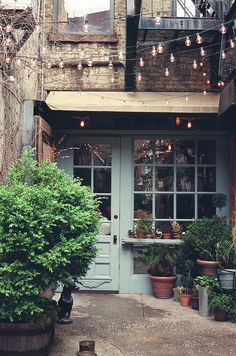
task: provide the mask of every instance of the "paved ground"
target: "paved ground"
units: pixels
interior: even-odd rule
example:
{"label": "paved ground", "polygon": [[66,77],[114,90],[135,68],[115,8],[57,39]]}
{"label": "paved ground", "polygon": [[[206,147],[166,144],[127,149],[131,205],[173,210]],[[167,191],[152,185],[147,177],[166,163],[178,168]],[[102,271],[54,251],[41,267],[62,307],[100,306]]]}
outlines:
{"label": "paved ground", "polygon": [[211,355],[230,356],[236,356],[236,324],[228,322],[215,322],[212,317],[200,317],[198,312],[187,307],[183,307],[178,303],[172,300],[159,300],[150,295],[138,294],[127,295],[109,294],[89,294],[79,293],[74,295],[74,305],[72,313],[73,325],[57,325],[55,339],[50,351],[50,356],[74,356],[79,349],[79,341],[93,339],[96,343],[96,352],[98,356],[160,356],[164,355],[179,356],[185,355],[202,356]]}

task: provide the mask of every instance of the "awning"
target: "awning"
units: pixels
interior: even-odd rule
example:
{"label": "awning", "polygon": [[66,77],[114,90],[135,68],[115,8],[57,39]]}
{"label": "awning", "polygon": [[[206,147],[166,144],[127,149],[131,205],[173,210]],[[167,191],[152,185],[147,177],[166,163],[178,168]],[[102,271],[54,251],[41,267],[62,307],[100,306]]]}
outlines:
{"label": "awning", "polygon": [[203,93],[163,92],[93,92],[56,91],[51,91],[46,100],[47,105],[53,110],[72,111],[105,112],[147,112],[151,113],[155,112],[160,113],[218,113],[219,101],[220,93],[207,93],[205,96]]}

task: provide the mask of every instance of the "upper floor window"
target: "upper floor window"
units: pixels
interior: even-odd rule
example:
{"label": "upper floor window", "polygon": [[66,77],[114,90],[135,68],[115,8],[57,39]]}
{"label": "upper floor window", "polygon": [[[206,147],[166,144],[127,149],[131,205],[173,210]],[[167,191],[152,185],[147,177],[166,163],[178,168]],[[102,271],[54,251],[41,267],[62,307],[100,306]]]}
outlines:
{"label": "upper floor window", "polygon": [[95,34],[113,34],[113,0],[85,0],[87,1],[79,0],[57,0],[57,27],[60,32],[64,33]]}

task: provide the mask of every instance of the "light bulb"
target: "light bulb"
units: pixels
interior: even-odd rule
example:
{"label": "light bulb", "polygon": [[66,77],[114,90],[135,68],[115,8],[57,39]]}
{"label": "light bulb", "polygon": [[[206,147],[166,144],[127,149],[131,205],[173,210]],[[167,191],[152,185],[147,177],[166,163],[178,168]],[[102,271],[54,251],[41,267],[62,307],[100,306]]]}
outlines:
{"label": "light bulb", "polygon": [[113,65],[112,60],[110,60],[108,65],[108,69],[111,70],[113,69]]}
{"label": "light bulb", "polygon": [[225,59],[226,57],[226,55],[224,51],[222,49],[221,54],[222,59]]}
{"label": "light bulb", "polygon": [[152,49],[151,54],[154,58],[156,56],[157,52],[156,47],[154,46],[152,46]]}
{"label": "light bulb", "polygon": [[89,31],[89,26],[88,21],[86,18],[83,26],[83,31],[86,33],[90,32]]}
{"label": "light bulb", "polygon": [[5,27],[5,31],[6,33],[10,33],[12,31],[12,27],[11,24],[7,24]]}
{"label": "light bulb", "polygon": [[207,93],[205,89],[203,92],[203,95],[206,95]]}
{"label": "light bulb", "polygon": [[192,43],[188,35],[185,40],[185,44],[187,47],[191,46]]}
{"label": "light bulb", "polygon": [[188,99],[188,96],[185,96],[185,100],[187,103]]}
{"label": "light bulb", "polygon": [[52,67],[52,63],[50,62],[48,62],[46,66],[47,66],[48,69],[51,69]]}
{"label": "light bulb", "polygon": [[173,63],[175,62],[175,58],[172,52],[170,55],[170,62]]}
{"label": "light bulb", "polygon": [[169,69],[167,68],[165,68],[165,75],[166,77],[169,76],[170,72],[169,74]]}
{"label": "light bulb", "polygon": [[11,44],[11,37],[7,37],[4,42],[4,43],[6,46],[10,46]]}
{"label": "light bulb", "polygon": [[15,81],[15,77],[12,75],[10,75],[9,78],[10,81],[13,82]]}
{"label": "light bulb", "polygon": [[181,124],[181,118],[180,117],[176,117],[175,122],[176,126],[180,126]]}
{"label": "light bulb", "polygon": [[205,72],[203,72],[203,76],[206,77],[207,73]]}
{"label": "light bulb", "polygon": [[193,69],[197,69],[198,68],[198,64],[197,64],[196,60],[193,60],[193,64],[192,65]]}
{"label": "light bulb", "polygon": [[58,65],[59,67],[59,68],[63,69],[64,67],[64,62],[61,60]]}
{"label": "light bulb", "polygon": [[230,38],[229,43],[230,48],[235,48],[235,42],[231,39]]}
{"label": "light bulb", "polygon": [[226,34],[227,30],[227,29],[223,23],[222,22],[219,30],[222,34]]}
{"label": "light bulb", "polygon": [[140,73],[139,71],[137,78],[138,81],[141,81],[142,79],[141,71]]}
{"label": "light bulb", "polygon": [[196,42],[199,44],[203,43],[203,40],[202,35],[201,37],[199,33],[197,33],[196,38]]}
{"label": "light bulb", "polygon": [[126,106],[127,104],[125,99],[123,102],[123,106]]}
{"label": "light bulb", "polygon": [[169,105],[169,102],[167,98],[165,102],[166,102],[166,105]]}
{"label": "light bulb", "polygon": [[157,52],[160,54],[164,52],[164,48],[162,44],[163,43],[159,43],[157,48]]}
{"label": "light bulb", "polygon": [[200,67],[203,67],[204,65],[205,64],[201,61],[199,64]]}
{"label": "light bulb", "polygon": [[80,56],[81,59],[85,57],[85,53],[84,49],[81,49]]}
{"label": "light bulb", "polygon": [[142,67],[144,66],[144,61],[141,57],[139,61],[139,66]]}
{"label": "light bulb", "polygon": [[192,128],[192,122],[189,120],[187,124],[187,128]]}
{"label": "light bulb", "polygon": [[208,81],[205,83],[210,84],[210,80],[206,80]]}
{"label": "light bulb", "polygon": [[111,83],[114,83],[115,82],[115,78],[113,74],[111,77]]}
{"label": "light bulb", "polygon": [[85,122],[86,121],[82,120],[80,122],[80,127],[84,127],[85,126]]}
{"label": "light bulb", "polygon": [[167,147],[169,152],[170,151],[171,151],[172,148],[170,142]]}
{"label": "light bulb", "polygon": [[93,65],[93,61],[90,57],[90,59],[88,59],[87,63],[88,67],[92,67]]}
{"label": "light bulb", "polygon": [[200,50],[200,54],[201,56],[205,56],[205,51],[203,47],[201,47]]}
{"label": "light bulb", "polygon": [[155,23],[156,25],[160,25],[161,21],[161,18],[160,13],[157,13],[156,17],[155,18]]}
{"label": "light bulb", "polygon": [[79,71],[83,69],[83,67],[81,62],[80,60],[77,66],[77,68]]}
{"label": "light bulb", "polygon": [[105,98],[101,97],[101,103],[104,103],[104,99]]}
{"label": "light bulb", "polygon": [[124,59],[124,56],[122,51],[120,49],[118,53],[118,58],[120,61]]}

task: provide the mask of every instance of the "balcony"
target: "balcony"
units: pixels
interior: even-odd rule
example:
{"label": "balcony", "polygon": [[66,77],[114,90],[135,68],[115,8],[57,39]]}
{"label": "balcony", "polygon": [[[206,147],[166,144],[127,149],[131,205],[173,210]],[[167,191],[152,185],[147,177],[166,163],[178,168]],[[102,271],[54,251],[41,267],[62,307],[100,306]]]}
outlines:
{"label": "balcony", "polygon": [[1,12],[4,11],[8,13],[15,12],[16,12],[18,13],[30,8],[34,16],[36,16],[39,4],[39,1],[35,0],[0,0],[0,10]]}

